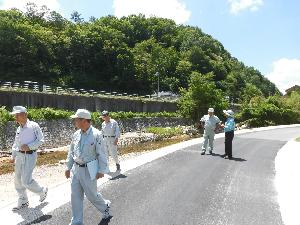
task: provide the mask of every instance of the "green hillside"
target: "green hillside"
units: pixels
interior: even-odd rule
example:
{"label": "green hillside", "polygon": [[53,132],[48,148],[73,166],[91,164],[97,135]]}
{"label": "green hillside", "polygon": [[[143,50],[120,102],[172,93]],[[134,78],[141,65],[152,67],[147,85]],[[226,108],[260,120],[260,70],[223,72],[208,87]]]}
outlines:
{"label": "green hillside", "polygon": [[209,73],[212,78],[216,88],[220,90],[224,96],[229,96],[231,101],[238,102],[246,90],[257,90],[264,96],[274,95],[278,91],[274,84],[268,80],[255,68],[246,66],[227,51],[219,41],[204,33],[197,27],[178,25],[173,20],[158,18],[146,18],[142,15],[134,15],[120,19],[110,16],[99,18],[92,18],[88,21],[83,21],[79,13],[74,12],[70,21],[56,12],[50,11],[46,8],[38,8],[31,3],[25,13],[15,10],[0,10],[0,81],[21,82],[25,80],[36,81],[43,84],[77,88],[144,94],[149,94],[157,91],[157,71],[159,74],[160,90],[180,93],[181,88],[187,89],[192,75],[196,73],[204,76]]}

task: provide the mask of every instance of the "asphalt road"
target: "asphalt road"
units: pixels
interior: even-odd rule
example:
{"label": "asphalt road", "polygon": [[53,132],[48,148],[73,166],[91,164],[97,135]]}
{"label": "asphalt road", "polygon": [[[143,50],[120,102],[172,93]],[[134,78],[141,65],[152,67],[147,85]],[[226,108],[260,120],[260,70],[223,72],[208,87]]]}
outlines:
{"label": "asphalt road", "polygon": [[[283,225],[278,203],[276,190],[274,184],[275,170],[274,160],[279,149],[289,140],[294,137],[300,136],[300,127],[256,132],[247,134],[236,135],[233,144],[233,160],[223,159],[220,155],[224,153],[224,138],[216,139],[214,155],[200,155],[200,144],[180,150],[132,170],[122,175],[117,179],[110,181],[101,187],[100,190],[104,197],[112,201],[111,211],[114,216],[108,225]],[[70,204],[67,204],[29,224],[65,225],[69,224],[71,216]],[[85,225],[108,224],[100,223],[101,215],[86,199],[84,213]]]}

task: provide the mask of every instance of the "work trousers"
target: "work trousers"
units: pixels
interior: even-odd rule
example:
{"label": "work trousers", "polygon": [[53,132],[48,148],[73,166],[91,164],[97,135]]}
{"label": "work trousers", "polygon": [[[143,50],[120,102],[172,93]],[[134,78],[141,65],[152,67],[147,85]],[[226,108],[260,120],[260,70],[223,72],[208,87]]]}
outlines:
{"label": "work trousers", "polygon": [[72,216],[71,225],[83,225],[83,207],[84,193],[88,199],[102,214],[107,208],[107,204],[109,204],[109,200],[104,200],[101,193],[97,192],[97,179],[91,180],[88,169],[87,167],[80,167],[75,164],[73,168],[73,174],[71,182],[71,196]]}
{"label": "work trousers", "polygon": [[209,143],[210,151],[213,151],[214,143],[214,138],[215,134],[214,130],[209,129],[205,129],[204,131],[204,135],[203,136],[204,140],[202,146],[202,151],[206,151],[208,143]]}
{"label": "work trousers", "polygon": [[104,137],[103,142],[104,146],[107,151],[107,156],[111,155],[116,164],[119,164],[120,162],[118,158],[118,154],[117,145],[114,144],[115,138],[113,137]]}
{"label": "work trousers", "polygon": [[31,154],[24,154],[20,152],[16,152],[15,165],[15,176],[14,180],[15,188],[18,194],[19,199],[18,200],[18,205],[23,204],[28,202],[27,189],[36,194],[39,195],[43,194],[44,189],[35,181],[32,177],[33,170],[36,164],[37,158],[37,152],[35,152]]}
{"label": "work trousers", "polygon": [[225,155],[226,155],[231,158],[232,156],[232,143],[234,136],[234,131],[228,131],[230,132],[225,132]]}

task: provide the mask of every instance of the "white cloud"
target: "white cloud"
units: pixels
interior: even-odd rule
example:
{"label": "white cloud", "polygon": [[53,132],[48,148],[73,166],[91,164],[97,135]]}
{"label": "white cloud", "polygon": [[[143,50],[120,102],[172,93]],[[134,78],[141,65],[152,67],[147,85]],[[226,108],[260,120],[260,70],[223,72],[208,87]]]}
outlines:
{"label": "white cloud", "polygon": [[240,12],[240,11],[247,10],[255,11],[259,9],[263,4],[263,0],[228,0],[228,1],[230,5],[230,12],[234,14],[236,14]]}
{"label": "white cloud", "polygon": [[126,16],[134,14],[143,14],[147,17],[155,16],[157,17],[161,17],[165,18],[172,19],[178,24],[186,23],[189,20],[191,13],[188,9],[187,11],[185,4],[178,0],[114,0],[113,4],[114,12],[115,16],[119,17]]}
{"label": "white cloud", "polygon": [[60,5],[58,0],[4,0],[2,4],[0,5],[0,9],[7,9],[16,8],[24,12],[26,4],[29,2],[35,3],[38,7],[45,5],[51,10],[53,10],[57,11],[60,9]]}
{"label": "white cloud", "polygon": [[286,89],[287,89],[295,85],[300,85],[300,59],[291,59],[283,58],[273,62],[273,71],[269,74],[266,77],[276,85],[282,93],[284,93]]}

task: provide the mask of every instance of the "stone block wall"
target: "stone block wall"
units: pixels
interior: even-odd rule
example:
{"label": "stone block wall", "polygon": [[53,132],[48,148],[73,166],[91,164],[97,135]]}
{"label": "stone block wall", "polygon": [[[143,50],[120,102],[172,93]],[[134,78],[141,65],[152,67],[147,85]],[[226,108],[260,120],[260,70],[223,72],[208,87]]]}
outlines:
{"label": "stone block wall", "polygon": [[[41,148],[42,149],[46,149],[59,147],[68,145],[71,139],[71,135],[76,131],[75,127],[73,124],[72,120],[66,120],[37,121],[39,124],[44,134],[45,142]],[[183,126],[191,125],[192,122],[190,120],[182,118],[136,118],[134,119],[118,120],[119,125],[121,129],[122,133],[138,131],[142,130],[147,127],[153,126],[164,127],[171,127],[180,125]],[[14,141],[15,133],[18,125],[14,122],[9,122],[4,126],[0,127],[0,151],[10,151],[12,145]],[[94,124],[95,127],[99,128],[100,124]]]}

